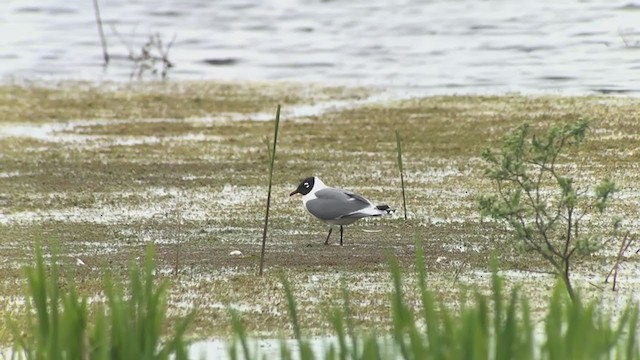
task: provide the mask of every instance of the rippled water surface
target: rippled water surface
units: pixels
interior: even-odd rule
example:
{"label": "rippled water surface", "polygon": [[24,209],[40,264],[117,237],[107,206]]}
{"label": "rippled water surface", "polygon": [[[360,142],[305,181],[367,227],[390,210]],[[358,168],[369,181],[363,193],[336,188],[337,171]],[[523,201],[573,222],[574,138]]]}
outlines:
{"label": "rippled water surface", "polygon": [[[150,34],[158,33],[165,43],[177,37],[168,57],[175,65],[168,73],[170,79],[273,79],[330,82],[354,85],[373,85],[431,93],[491,93],[507,91],[569,93],[601,93],[618,92],[640,95],[640,49],[635,46],[640,39],[640,6],[630,1],[491,1],[461,0],[431,1],[409,0],[396,1],[232,0],[99,0],[112,64],[104,70],[102,66],[102,55],[91,1],[33,0],[4,0],[0,20],[0,77],[6,81],[14,79],[52,78],[129,81],[135,65],[127,59],[128,49],[138,53]],[[145,78],[154,77],[147,71]]]}

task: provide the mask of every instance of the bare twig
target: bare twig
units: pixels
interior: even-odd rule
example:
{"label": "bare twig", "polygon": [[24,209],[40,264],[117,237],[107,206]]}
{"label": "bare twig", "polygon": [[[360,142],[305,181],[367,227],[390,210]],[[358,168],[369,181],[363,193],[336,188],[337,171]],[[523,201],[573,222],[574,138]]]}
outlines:
{"label": "bare twig", "polygon": [[592,282],[588,282],[588,284],[596,288],[601,291],[605,290],[604,289],[603,287]]}
{"label": "bare twig", "polygon": [[619,267],[621,263],[625,260],[623,257],[624,254],[628,249],[634,241],[634,237],[629,237],[630,233],[628,230],[620,243],[620,247],[617,255],[616,260],[612,268],[608,274],[605,279],[605,283],[608,283],[609,278],[613,275],[612,290],[615,291],[616,289],[617,276]]}
{"label": "bare twig", "polygon": [[162,78],[164,79],[167,77],[169,69],[174,67],[173,63],[169,61],[168,54],[176,38],[176,34],[174,34],[174,35],[163,53],[163,70],[161,74]]}
{"label": "bare twig", "polygon": [[127,49],[128,53],[128,57],[131,59],[133,59],[134,55],[133,56],[133,51],[131,47],[124,39],[117,30],[117,29],[115,26],[111,25],[110,27],[112,31],[116,36],[122,44]]}
{"label": "bare twig", "polygon": [[168,71],[176,65],[169,59],[169,53],[177,37],[176,33],[167,44],[163,42],[161,34],[157,33],[149,35],[148,39],[140,48],[139,52],[134,51],[132,47],[125,41],[116,28],[112,26],[112,30],[123,45],[127,48],[128,54],[127,58],[133,62],[135,66],[130,76],[132,79],[134,75],[140,80],[146,71],[148,71],[155,75],[160,75],[163,80],[168,76]]}

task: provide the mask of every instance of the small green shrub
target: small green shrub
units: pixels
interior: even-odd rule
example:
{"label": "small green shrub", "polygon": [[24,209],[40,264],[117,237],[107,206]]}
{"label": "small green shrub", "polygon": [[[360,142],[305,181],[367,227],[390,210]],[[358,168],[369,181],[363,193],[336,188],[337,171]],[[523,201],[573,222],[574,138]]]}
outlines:
{"label": "small green shrub", "polygon": [[605,179],[590,192],[577,186],[574,178],[570,176],[571,170],[558,165],[564,155],[566,148],[579,145],[584,139],[589,126],[589,121],[581,120],[572,124],[551,127],[545,136],[539,137],[532,135],[528,124],[523,125],[503,137],[501,147],[497,150],[486,149],[482,155],[487,164],[486,175],[495,185],[495,193],[481,196],[479,200],[479,207],[483,216],[489,216],[508,225],[517,241],[528,251],[532,251],[544,258],[563,281],[571,298],[575,298],[570,276],[572,263],[577,253],[588,254],[599,249],[604,242],[602,235],[594,232],[592,222],[604,212],[612,196],[619,188],[609,179]]}

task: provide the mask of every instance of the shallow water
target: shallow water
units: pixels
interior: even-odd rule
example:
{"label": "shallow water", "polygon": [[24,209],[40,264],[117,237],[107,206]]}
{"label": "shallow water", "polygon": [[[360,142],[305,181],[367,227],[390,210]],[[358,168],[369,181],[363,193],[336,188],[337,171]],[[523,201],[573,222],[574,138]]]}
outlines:
{"label": "shallow water", "polygon": [[[4,0],[0,20],[0,78],[6,80],[51,78],[128,81],[135,67],[127,58],[127,45],[137,53],[150,34],[158,32],[166,43],[177,36],[168,58],[176,65],[169,72],[170,79],[285,80],[331,82],[352,85],[374,85],[420,93],[496,93],[508,91],[567,93],[639,93],[640,50],[632,47],[640,40],[639,25],[640,5],[627,1],[486,1],[458,0],[425,2],[416,0],[324,1],[280,0],[254,1],[100,0],[112,65],[105,69],[101,66],[102,56],[91,1],[73,2],[58,0]],[[143,78],[154,78],[148,72]]]}

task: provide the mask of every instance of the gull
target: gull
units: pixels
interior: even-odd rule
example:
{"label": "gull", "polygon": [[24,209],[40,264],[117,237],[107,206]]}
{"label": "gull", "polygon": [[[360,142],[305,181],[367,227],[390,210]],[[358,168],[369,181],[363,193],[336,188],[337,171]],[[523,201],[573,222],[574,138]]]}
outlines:
{"label": "gull", "polygon": [[327,245],[334,225],[340,225],[340,245],[343,246],[343,226],[351,224],[362,218],[374,216],[380,216],[388,214],[394,211],[387,205],[376,205],[362,196],[354,193],[350,191],[326,186],[316,175],[302,180],[296,190],[290,193],[290,196],[301,194],[304,208],[311,214],[329,225],[329,232],[324,244]]}

